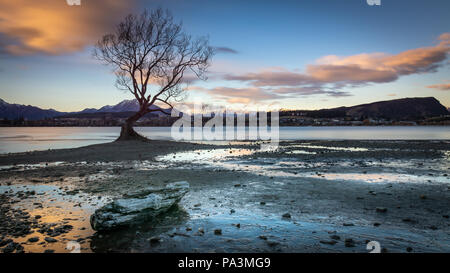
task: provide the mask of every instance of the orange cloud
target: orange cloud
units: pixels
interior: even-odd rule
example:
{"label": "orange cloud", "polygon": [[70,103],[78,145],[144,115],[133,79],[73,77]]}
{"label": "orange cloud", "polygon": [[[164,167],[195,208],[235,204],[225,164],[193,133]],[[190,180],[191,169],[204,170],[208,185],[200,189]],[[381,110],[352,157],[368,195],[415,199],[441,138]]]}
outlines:
{"label": "orange cloud", "polygon": [[98,40],[102,35],[113,27],[117,20],[121,20],[130,11],[133,1],[98,0],[92,1],[82,1],[81,6],[69,6],[65,0],[41,0],[37,1],[19,0],[0,0],[0,45],[2,50],[15,55],[21,55],[39,53],[55,55],[68,53],[78,51]]}
{"label": "orange cloud", "polygon": [[383,53],[360,54],[351,56],[343,57],[333,55],[325,56],[317,60],[315,64],[307,65],[305,74],[281,69],[268,70],[257,73],[249,73],[242,75],[226,75],[224,79],[248,82],[254,86],[262,87],[267,86],[292,86],[300,87],[333,85],[337,88],[374,83],[393,82],[401,76],[420,73],[433,72],[442,64],[450,50],[450,33],[445,33],[439,36],[439,43],[434,46],[408,50],[394,55]]}
{"label": "orange cloud", "polygon": [[450,90],[450,83],[445,83],[447,84],[439,84],[427,86],[427,88],[431,88],[445,91],[448,90]]}

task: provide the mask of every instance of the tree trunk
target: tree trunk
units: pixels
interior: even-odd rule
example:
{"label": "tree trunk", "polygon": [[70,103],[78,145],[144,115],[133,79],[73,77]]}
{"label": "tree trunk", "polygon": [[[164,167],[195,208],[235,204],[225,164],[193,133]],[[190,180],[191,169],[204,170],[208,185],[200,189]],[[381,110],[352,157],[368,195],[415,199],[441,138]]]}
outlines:
{"label": "tree trunk", "polygon": [[136,140],[140,140],[142,141],[149,140],[143,136],[142,136],[136,132],[133,128],[135,122],[147,113],[144,111],[140,110],[132,116],[128,118],[121,128],[121,132],[119,138],[115,141]]}

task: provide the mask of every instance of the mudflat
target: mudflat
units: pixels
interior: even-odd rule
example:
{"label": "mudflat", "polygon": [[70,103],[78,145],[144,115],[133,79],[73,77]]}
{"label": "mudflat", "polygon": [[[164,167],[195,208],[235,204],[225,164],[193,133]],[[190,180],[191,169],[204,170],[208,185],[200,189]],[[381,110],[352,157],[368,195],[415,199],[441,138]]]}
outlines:
{"label": "mudflat", "polygon": [[[243,142],[226,145],[212,145],[165,141],[137,142],[133,141],[115,142],[70,149],[41,151],[0,156],[0,240],[2,252],[68,252],[75,243],[79,244],[82,252],[367,252],[380,246],[380,251],[397,252],[450,252],[450,182],[449,173],[450,141],[310,141],[283,141],[274,151],[262,151],[258,142]],[[168,183],[182,180],[188,181],[191,188],[179,205],[166,214],[152,221],[116,231],[99,233],[92,230],[89,224],[89,217],[95,209],[118,197],[149,187],[161,187]]]}

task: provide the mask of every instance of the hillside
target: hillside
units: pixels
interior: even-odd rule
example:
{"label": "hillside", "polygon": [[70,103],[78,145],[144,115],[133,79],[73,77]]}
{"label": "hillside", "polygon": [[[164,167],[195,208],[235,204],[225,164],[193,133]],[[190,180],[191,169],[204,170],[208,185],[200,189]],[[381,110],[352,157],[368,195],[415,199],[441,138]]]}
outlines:
{"label": "hillside", "polygon": [[408,98],[377,102],[349,107],[342,107],[330,109],[325,109],[314,111],[307,111],[307,116],[311,117],[324,118],[349,117],[361,119],[367,118],[393,120],[415,120],[446,115],[449,115],[449,111],[438,100],[433,97],[426,97],[422,98]]}

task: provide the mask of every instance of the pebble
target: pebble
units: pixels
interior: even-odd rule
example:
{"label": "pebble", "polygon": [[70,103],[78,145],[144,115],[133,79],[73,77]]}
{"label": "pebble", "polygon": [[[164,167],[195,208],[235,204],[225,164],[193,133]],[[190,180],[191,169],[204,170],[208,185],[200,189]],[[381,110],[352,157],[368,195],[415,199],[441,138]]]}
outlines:
{"label": "pebble", "polygon": [[336,235],[331,235],[330,238],[334,240],[340,240],[341,239],[340,236]]}
{"label": "pebble", "polygon": [[291,218],[291,217],[290,213],[286,213],[281,216],[284,218]]}
{"label": "pebble", "polygon": [[222,230],[220,229],[215,229],[214,232],[215,235],[222,235]]}
{"label": "pebble", "polygon": [[161,239],[158,237],[151,237],[149,240],[150,243],[153,244],[159,243]]}
{"label": "pebble", "polygon": [[347,239],[345,239],[345,247],[355,247],[355,243],[353,239],[349,238]]}
{"label": "pebble", "polygon": [[35,242],[39,241],[39,237],[32,237],[28,239],[28,242]]}
{"label": "pebble", "polygon": [[53,243],[58,241],[57,240],[53,238],[49,237],[45,237],[44,240],[49,243]]}
{"label": "pebble", "polygon": [[331,240],[327,241],[329,240],[321,240],[320,243],[325,244],[331,245],[335,245],[337,242],[338,241]]}
{"label": "pebble", "polygon": [[386,213],[387,212],[387,208],[381,207],[377,207],[376,210],[376,212],[382,213]]}

